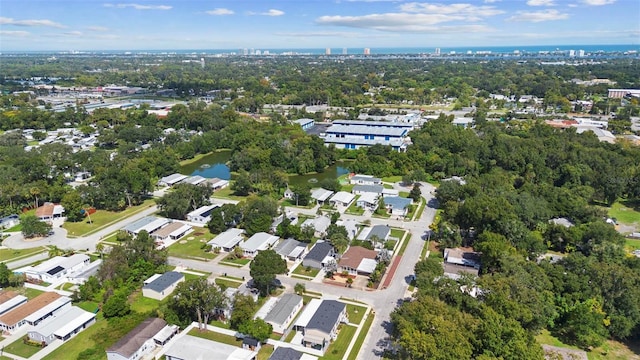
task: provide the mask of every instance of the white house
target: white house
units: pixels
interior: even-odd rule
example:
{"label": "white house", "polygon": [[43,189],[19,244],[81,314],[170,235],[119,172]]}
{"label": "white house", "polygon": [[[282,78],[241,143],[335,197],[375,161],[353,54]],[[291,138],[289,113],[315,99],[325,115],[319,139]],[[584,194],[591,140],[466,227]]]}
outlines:
{"label": "white house", "polygon": [[18,224],[19,224],[20,220],[19,216],[17,214],[13,214],[2,218],[0,218],[0,229],[7,229],[13,227]]}
{"label": "white house", "polygon": [[296,261],[302,258],[306,250],[306,244],[291,238],[282,241],[276,246],[274,250],[284,259],[290,261]]}
{"label": "white house", "polygon": [[174,271],[170,271],[163,274],[156,274],[145,281],[142,289],[143,297],[152,298],[158,300],[162,300],[172,293],[176,289],[177,285],[185,280],[184,274]]}
{"label": "white house", "polygon": [[279,237],[264,232],[260,232],[255,234],[245,241],[240,243],[240,247],[243,251],[244,256],[253,257],[260,251],[263,251],[271,248],[279,239]]}
{"label": "white house", "polygon": [[325,203],[334,193],[333,191],[328,190],[321,188],[317,188],[312,190],[311,194],[311,198],[315,199],[317,203],[321,205]]}
{"label": "white house", "polygon": [[334,206],[338,206],[347,207],[352,203],[355,198],[355,195],[344,191],[338,191],[330,200],[330,204]]}
{"label": "white house", "polygon": [[398,197],[384,197],[384,201],[387,211],[393,215],[400,216],[406,216],[408,212],[409,207],[412,203],[412,199],[408,198]]}
{"label": "white house", "polygon": [[258,352],[226,344],[189,335],[185,335],[178,338],[170,345],[165,354],[167,360],[202,360],[206,359],[223,360],[254,360],[257,356]]}
{"label": "white house", "polygon": [[327,229],[331,223],[331,219],[325,216],[320,216],[313,219],[308,219],[303,222],[301,226],[302,230],[303,229],[308,226],[311,226],[314,230],[314,235],[317,237],[323,237]]}
{"label": "white house", "polygon": [[229,252],[235,247],[243,240],[243,236],[244,230],[235,228],[231,228],[222,233],[218,235],[207,243],[213,247],[211,248],[219,248],[224,251]]}
{"label": "white house", "polygon": [[195,176],[190,176],[181,181],[181,185],[182,184],[199,185],[205,183],[207,179],[201,176],[197,175]]}
{"label": "white house", "polygon": [[220,205],[205,205],[188,213],[186,217],[188,221],[200,224],[207,224],[211,219],[211,214],[212,210],[218,207]]}
{"label": "white house", "polygon": [[167,324],[163,319],[155,318],[148,318],[122,338],[115,344],[106,350],[107,360],[139,360],[145,355],[151,352],[156,346],[154,338]]}
{"label": "white house", "polygon": [[384,188],[382,185],[355,185],[352,189],[352,193],[357,195],[361,195],[367,193],[373,193],[379,196],[383,194]]}
{"label": "white house", "polygon": [[47,317],[52,315],[71,304],[71,299],[52,292],[45,292],[28,301],[21,304],[6,312],[0,316],[0,330],[12,333],[17,330],[25,324],[36,325]]}
{"label": "white house", "polygon": [[379,196],[375,193],[367,192],[360,195],[360,196],[356,201],[357,206],[367,210],[374,211],[377,209],[378,205],[378,198]]}
{"label": "white house", "polygon": [[13,291],[0,291],[0,315],[1,315],[27,302],[27,298],[24,296],[17,293]]}
{"label": "white house", "polygon": [[168,186],[172,186],[182,181],[187,178],[187,177],[188,176],[177,173],[176,173],[161,178],[158,182],[159,185]]}
{"label": "white house", "polygon": [[33,267],[29,266],[15,271],[17,272],[25,274],[28,279],[50,283],[53,283],[73,274],[80,272],[90,264],[90,260],[89,256],[82,254],[75,254],[69,257],[57,256]]}
{"label": "white house", "polygon": [[350,178],[350,184],[357,185],[382,185],[382,180],[379,178],[374,177],[370,175],[368,175],[356,174]]}
{"label": "white house", "polygon": [[271,324],[274,332],[281,334],[283,335],[289,325],[293,320],[303,306],[303,298],[296,294],[287,293],[289,294],[284,294],[270,310],[264,318],[265,322]]}
{"label": "white house", "polygon": [[49,344],[56,339],[66,341],[86,328],[94,323],[96,316],[94,313],[88,312],[74,306],[70,306],[64,310],[59,312],[43,321],[33,329],[28,331],[28,336],[30,340],[42,343]]}
{"label": "white house", "polygon": [[141,231],[145,231],[150,234],[156,231],[165,226],[171,222],[169,219],[152,216],[146,216],[134,222],[129,224],[122,229],[132,235],[137,236]]}
{"label": "white house", "polygon": [[177,240],[181,238],[191,231],[192,231],[192,227],[189,225],[178,221],[174,221],[164,227],[157,230],[150,234],[154,238],[159,241],[163,242],[169,240]]}

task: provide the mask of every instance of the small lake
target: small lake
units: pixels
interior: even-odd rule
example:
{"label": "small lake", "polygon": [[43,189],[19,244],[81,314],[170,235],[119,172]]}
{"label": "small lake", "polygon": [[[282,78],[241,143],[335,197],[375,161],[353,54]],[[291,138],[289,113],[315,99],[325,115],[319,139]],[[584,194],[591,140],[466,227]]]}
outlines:
{"label": "small lake", "polygon": [[[226,163],[230,160],[231,154],[228,150],[221,152],[215,152],[206,156],[195,162],[181,167],[181,173],[193,176],[198,175],[207,178],[219,178],[225,180],[231,179],[231,173],[229,168]],[[335,179],[349,172],[344,162],[339,162],[327,168],[321,173],[305,175],[296,175],[290,176],[290,184],[295,185],[307,182],[312,183],[316,183],[325,179]]]}

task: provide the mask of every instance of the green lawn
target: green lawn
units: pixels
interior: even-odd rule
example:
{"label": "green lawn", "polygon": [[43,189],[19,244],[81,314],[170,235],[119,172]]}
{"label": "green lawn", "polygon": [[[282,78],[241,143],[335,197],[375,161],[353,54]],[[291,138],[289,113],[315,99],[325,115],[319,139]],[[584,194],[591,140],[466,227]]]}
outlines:
{"label": "green lawn", "polygon": [[96,313],[96,309],[97,311],[99,307],[99,304],[95,302],[89,301],[84,301],[74,304],[74,305],[79,307],[84,310],[87,311],[91,312]]}
{"label": "green lawn", "polygon": [[364,316],[366,311],[366,307],[359,306],[350,304],[346,304],[347,308],[347,312],[350,324],[351,323],[356,324],[360,324],[361,321]]}
{"label": "green lawn", "polygon": [[202,331],[196,328],[195,328],[188,332],[188,336],[189,335],[206,339],[226,344],[241,347],[242,341],[237,339],[233,336],[223,334],[211,331],[206,330]]}
{"label": "green lawn", "polygon": [[349,344],[353,338],[355,334],[357,328],[353,326],[342,325],[336,341],[330,344],[325,354],[321,359],[324,360],[342,360],[345,354]]}
{"label": "green lawn", "polygon": [[223,278],[216,278],[215,281],[216,284],[220,286],[223,286],[227,288],[237,288],[243,283],[241,282],[240,282]]}
{"label": "green lawn", "polygon": [[242,201],[241,200],[246,200],[246,197],[234,195],[234,191],[231,188],[233,181],[234,180],[231,180],[229,185],[225,188],[218,190],[213,193],[212,197],[217,198],[223,198]]}
{"label": "green lawn", "polygon": [[[586,353],[589,360],[617,360],[638,359],[638,348],[640,345],[634,345],[636,349],[630,349],[627,345],[617,341],[608,340],[602,345]],[[559,339],[550,334],[548,330],[544,330],[536,337],[537,343],[572,349],[580,349],[577,347],[565,344]]]}
{"label": "green lawn", "polygon": [[14,226],[3,231],[6,232],[18,232],[22,231],[22,224],[18,224]]}
{"label": "green lawn", "polygon": [[388,250],[392,250],[394,249],[397,242],[396,240],[389,240],[385,242],[384,248]]}
{"label": "green lawn", "polygon": [[257,358],[257,360],[268,360],[271,355],[274,351],[275,350],[273,346],[274,345],[266,344],[264,345],[263,345],[258,353]]}
{"label": "green lawn", "polygon": [[356,360],[359,351],[362,346],[365,339],[371,326],[375,316],[370,313],[367,318],[350,353],[347,360]]}
{"label": "green lawn", "polygon": [[356,205],[358,200],[359,196],[356,196],[356,197],[352,203],[347,209],[345,212],[347,214],[360,215],[364,214],[364,209]]}
{"label": "green lawn", "polygon": [[626,247],[631,249],[631,251],[635,250],[640,249],[640,239],[626,239],[625,243]]}
{"label": "green lawn", "polygon": [[410,235],[406,237],[401,246],[397,254],[398,256],[402,256],[404,253],[410,241]]}
{"label": "green lawn", "polygon": [[390,237],[399,238],[397,239],[402,239],[406,231],[404,230],[392,228],[390,232]]}
{"label": "green lawn", "polygon": [[415,219],[419,219],[418,220],[422,217],[422,215],[426,206],[426,203],[423,198],[422,200],[421,198],[420,202]]}
{"label": "green lawn", "polygon": [[292,341],[296,334],[296,331],[290,331],[288,335],[287,336],[284,341],[288,343],[290,343]]}
{"label": "green lawn", "polygon": [[0,249],[0,261],[4,262],[16,259],[38,254],[46,250],[46,247],[35,247],[37,248],[23,249]]}
{"label": "green lawn", "polygon": [[402,180],[402,176],[390,176],[388,177],[383,177],[381,180],[384,182],[388,182],[392,183],[401,182]]}
{"label": "green lawn", "polygon": [[32,299],[39,295],[45,292],[37,289],[28,288],[24,287],[7,287],[3,289],[5,290],[9,290],[17,292],[17,293],[26,297],[29,299]]}
{"label": "green lawn", "polygon": [[356,185],[352,184],[348,184],[348,183],[341,186],[341,191],[343,191],[351,193],[353,188]]}
{"label": "green lawn", "polygon": [[129,296],[129,302],[131,306],[131,310],[142,314],[146,314],[158,308],[161,302],[161,301],[154,299],[148,298],[143,296],[141,290],[138,290]]}
{"label": "green lawn", "polygon": [[610,208],[608,213],[610,217],[615,218],[619,222],[625,224],[631,224],[640,222],[640,201],[617,201]]}
{"label": "green lawn", "polygon": [[89,223],[89,219],[87,217],[84,221],[78,222],[66,222],[62,225],[68,232],[69,237],[74,237],[85,236],[95,232],[107,226],[115,223],[127,217],[131,216],[156,204],[153,199],[149,199],[144,201],[141,205],[131,207],[119,212],[115,212],[103,210],[98,210],[93,214],[91,214],[91,223]]}
{"label": "green lawn", "polygon": [[408,198],[408,197],[410,193],[406,191],[400,191],[399,193],[399,197]]}
{"label": "green lawn", "polygon": [[294,274],[306,276],[311,277],[315,277],[319,273],[320,269],[310,268],[308,269],[301,264],[294,269],[292,273]]}
{"label": "green lawn", "polygon": [[36,346],[27,344],[24,343],[22,338],[21,338],[3,348],[6,353],[7,353],[19,356],[24,358],[28,358],[32,356],[36,353],[43,349],[43,347]]}
{"label": "green lawn", "polygon": [[188,234],[179,241],[168,247],[168,255],[182,258],[213,259],[218,256],[217,254],[205,251],[205,249],[201,246],[215,237],[207,228],[194,228],[192,233]]}
{"label": "green lawn", "polygon": [[229,254],[221,261],[224,262],[234,264],[239,265],[237,266],[242,266],[246,265],[250,263],[252,259],[248,258],[234,258],[234,254]]}

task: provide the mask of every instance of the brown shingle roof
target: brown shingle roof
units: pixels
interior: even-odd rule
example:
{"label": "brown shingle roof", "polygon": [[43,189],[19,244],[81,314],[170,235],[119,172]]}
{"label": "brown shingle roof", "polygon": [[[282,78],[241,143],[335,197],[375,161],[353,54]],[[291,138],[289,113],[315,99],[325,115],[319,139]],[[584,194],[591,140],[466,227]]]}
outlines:
{"label": "brown shingle roof", "polygon": [[146,341],[152,338],[168,324],[163,319],[155,318],[150,318],[145,320],[139,325],[122,338],[114,345],[107,349],[107,353],[114,352],[112,353],[117,353],[127,358],[131,357]]}
{"label": "brown shingle roof", "polygon": [[47,292],[42,294],[41,294],[12,310],[0,316],[0,323],[10,326],[14,325],[25,318],[61,297],[60,294],[52,292]]}
{"label": "brown shingle roof", "polygon": [[179,222],[173,222],[168,225],[154,232],[153,235],[155,235],[161,237],[165,237],[169,236],[172,232],[179,229],[184,226],[184,224]]}
{"label": "brown shingle roof", "polygon": [[38,217],[49,217],[53,216],[54,208],[54,204],[50,203],[45,203],[45,204],[41,206],[36,209],[35,214]]}
{"label": "brown shingle roof", "polygon": [[345,252],[339,262],[339,266],[343,267],[347,267],[357,269],[363,259],[367,258],[370,259],[376,259],[377,255],[377,252],[363,247],[357,246],[352,246]]}
{"label": "brown shingle roof", "polygon": [[1,291],[0,294],[0,304],[2,304],[10,300],[18,295],[19,294],[13,291]]}

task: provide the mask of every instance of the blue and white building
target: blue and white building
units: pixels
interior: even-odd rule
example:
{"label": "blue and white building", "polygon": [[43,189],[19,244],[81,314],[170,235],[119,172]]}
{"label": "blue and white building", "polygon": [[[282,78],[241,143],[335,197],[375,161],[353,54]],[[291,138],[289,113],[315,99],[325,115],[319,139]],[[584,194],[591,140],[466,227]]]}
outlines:
{"label": "blue and white building", "polygon": [[377,144],[388,145],[397,151],[405,151],[407,146],[411,143],[408,133],[413,129],[413,124],[379,121],[336,120],[326,131],[324,139],[325,145],[334,144],[337,148],[350,149],[355,149],[372,146]]}

